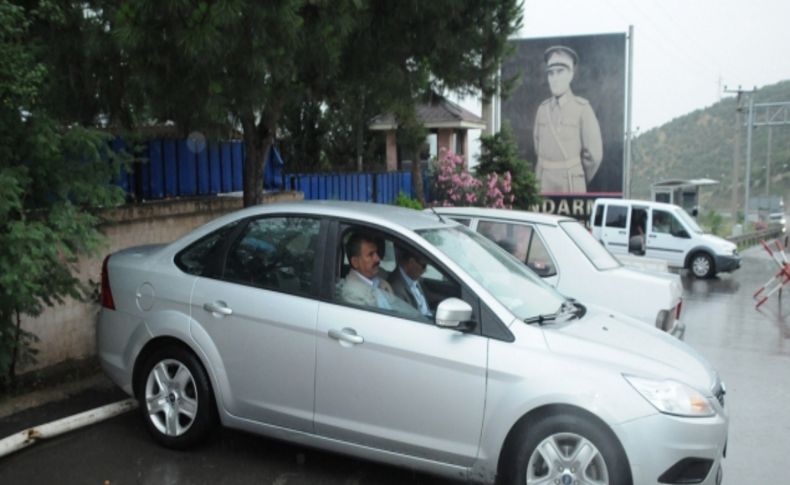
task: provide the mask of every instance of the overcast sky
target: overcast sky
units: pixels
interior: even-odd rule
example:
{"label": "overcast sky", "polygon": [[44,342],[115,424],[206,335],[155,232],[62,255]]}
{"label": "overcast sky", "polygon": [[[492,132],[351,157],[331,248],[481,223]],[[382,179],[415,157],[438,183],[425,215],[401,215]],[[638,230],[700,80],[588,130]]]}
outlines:
{"label": "overcast sky", "polygon": [[643,132],[699,108],[708,106],[731,94],[723,93],[725,85],[729,89],[759,87],[790,79],[790,27],[790,0],[525,0],[523,38],[546,37],[616,32],[627,33],[629,25],[634,25],[633,128]]}

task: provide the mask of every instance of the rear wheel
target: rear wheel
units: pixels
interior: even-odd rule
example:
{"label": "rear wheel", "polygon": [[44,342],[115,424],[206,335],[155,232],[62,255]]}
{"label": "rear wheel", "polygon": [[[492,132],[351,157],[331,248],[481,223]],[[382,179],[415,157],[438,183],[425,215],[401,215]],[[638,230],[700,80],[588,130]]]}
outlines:
{"label": "rear wheel", "polygon": [[212,394],[209,381],[201,363],[191,352],[181,347],[171,346],[155,350],[146,360],[137,387],[137,394],[141,410],[148,429],[156,440],[167,447],[181,449],[192,446],[203,440],[214,425],[215,419]]}
{"label": "rear wheel", "polygon": [[705,253],[700,252],[693,255],[690,262],[690,268],[695,277],[704,279],[712,277],[714,273],[714,264],[711,256]]}
{"label": "rear wheel", "polygon": [[548,416],[533,424],[528,425],[517,438],[510,457],[510,469],[505,471],[503,483],[512,485],[567,484],[623,485],[632,483],[630,472],[625,455],[614,437],[584,417],[568,414],[557,414]]}

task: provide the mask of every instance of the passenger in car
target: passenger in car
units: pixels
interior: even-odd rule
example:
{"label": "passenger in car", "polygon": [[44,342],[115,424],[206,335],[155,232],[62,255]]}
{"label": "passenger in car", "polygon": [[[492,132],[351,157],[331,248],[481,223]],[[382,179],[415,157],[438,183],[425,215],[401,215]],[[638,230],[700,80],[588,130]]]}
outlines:
{"label": "passenger in car", "polygon": [[408,303],[420,312],[424,316],[431,318],[432,314],[420,282],[422,274],[426,271],[427,263],[424,259],[405,248],[399,248],[396,252],[397,268],[389,275],[388,280],[396,296]]}
{"label": "passenger in car", "polygon": [[354,232],[346,244],[346,253],[352,268],[346,276],[340,288],[340,298],[349,303],[366,306],[376,307],[387,310],[392,309],[388,295],[394,295],[391,287],[387,281],[379,278],[378,273],[381,260],[379,254],[378,246],[373,236],[362,232]]}

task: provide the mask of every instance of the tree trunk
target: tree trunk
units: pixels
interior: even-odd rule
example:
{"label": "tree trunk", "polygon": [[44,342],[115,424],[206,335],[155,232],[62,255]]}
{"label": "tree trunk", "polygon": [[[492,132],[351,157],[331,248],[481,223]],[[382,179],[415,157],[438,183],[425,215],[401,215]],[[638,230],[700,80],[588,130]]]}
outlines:
{"label": "tree trunk", "polygon": [[241,115],[241,122],[243,130],[245,153],[244,175],[243,182],[243,203],[244,207],[248,207],[256,205],[261,202],[262,180],[264,158],[262,150],[262,145],[259,132],[256,126],[254,113],[248,112]]}
{"label": "tree trunk", "polygon": [[412,161],[412,180],[414,195],[417,201],[424,207],[425,203],[424,190],[419,150],[414,150],[410,157]]}

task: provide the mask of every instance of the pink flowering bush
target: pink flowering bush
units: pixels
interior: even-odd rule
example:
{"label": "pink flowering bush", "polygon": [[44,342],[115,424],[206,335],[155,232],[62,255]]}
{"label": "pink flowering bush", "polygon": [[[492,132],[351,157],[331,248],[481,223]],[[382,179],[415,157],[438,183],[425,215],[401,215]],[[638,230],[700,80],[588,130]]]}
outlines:
{"label": "pink flowering bush", "polygon": [[477,178],[465,169],[462,157],[450,151],[442,149],[438,158],[434,161],[435,175],[434,179],[435,203],[442,206],[468,206],[502,208],[511,208],[514,197],[512,193],[512,180],[510,172],[506,172],[502,175],[491,173],[481,178]]}

